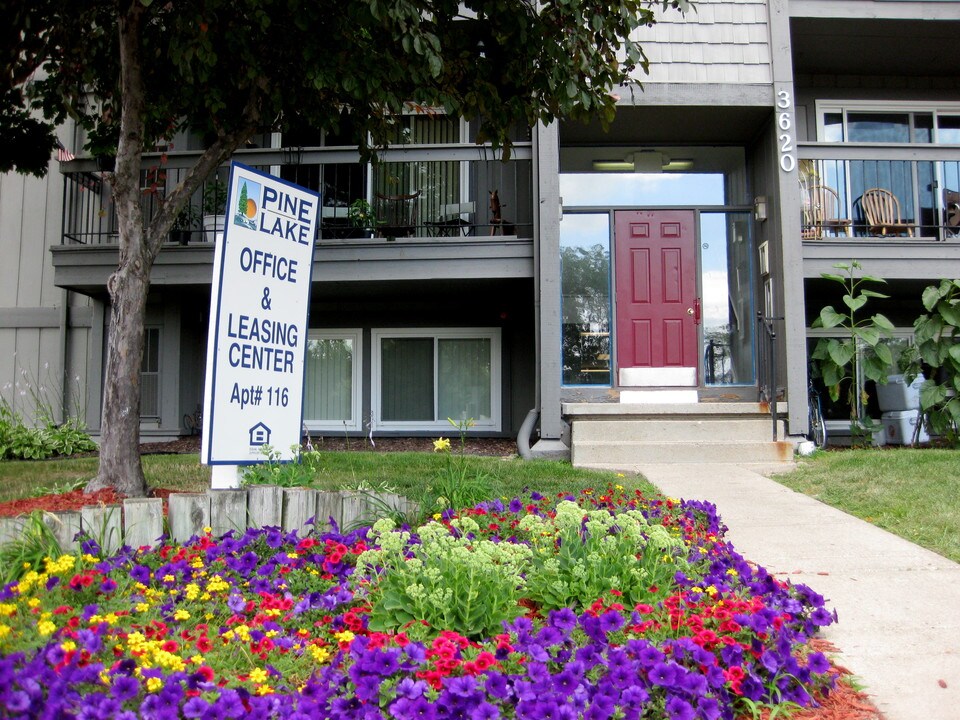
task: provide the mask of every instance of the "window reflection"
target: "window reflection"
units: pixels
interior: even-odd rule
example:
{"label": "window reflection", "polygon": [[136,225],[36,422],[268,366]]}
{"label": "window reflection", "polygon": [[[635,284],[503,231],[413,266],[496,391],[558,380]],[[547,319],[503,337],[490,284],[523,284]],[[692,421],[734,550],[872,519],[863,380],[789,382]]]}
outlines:
{"label": "window reflection", "polygon": [[611,385],[610,316],[610,263],[609,216],[605,214],[585,214],[581,215],[566,215],[561,223],[562,353],[562,381],[564,385]]}

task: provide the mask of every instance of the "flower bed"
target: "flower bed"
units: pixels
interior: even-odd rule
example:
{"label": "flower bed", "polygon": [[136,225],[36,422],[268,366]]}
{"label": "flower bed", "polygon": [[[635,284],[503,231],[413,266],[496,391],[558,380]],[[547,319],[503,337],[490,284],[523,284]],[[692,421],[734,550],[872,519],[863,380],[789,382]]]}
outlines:
{"label": "flower bed", "polygon": [[215,538],[208,533],[182,546],[167,544],[100,559],[89,541],[82,556],[64,556],[3,589],[0,598],[0,705],[4,717],[153,718],[472,718],[672,718],[676,720],[731,718],[764,705],[809,704],[832,684],[827,658],[806,648],[807,639],[835,619],[819,595],[803,585],[789,585],[743,560],[723,538],[723,529],[712,504],[643,498],[613,487],[606,493],[485,503],[457,515],[450,512],[413,531],[382,520],[371,529],[304,537],[271,528]]}

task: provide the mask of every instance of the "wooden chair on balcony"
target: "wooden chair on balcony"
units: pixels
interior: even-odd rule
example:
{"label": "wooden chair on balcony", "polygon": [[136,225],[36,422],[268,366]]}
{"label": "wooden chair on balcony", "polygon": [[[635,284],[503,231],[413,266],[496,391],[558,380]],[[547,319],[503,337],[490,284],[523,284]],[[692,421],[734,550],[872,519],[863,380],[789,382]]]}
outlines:
{"label": "wooden chair on balcony", "polygon": [[848,237],[852,235],[852,220],[840,217],[840,203],[838,194],[833,188],[823,185],[813,185],[808,192],[807,203],[804,208],[803,238],[822,238],[827,230],[839,235],[842,230]]}
{"label": "wooden chair on balcony", "polygon": [[861,205],[866,220],[867,230],[870,234],[884,236],[889,234],[913,236],[913,225],[901,219],[900,205],[898,200],[892,192],[883,188],[872,188],[865,191],[861,198]]}
{"label": "wooden chair on balcony", "polygon": [[419,190],[411,194],[388,195],[376,193],[375,212],[377,220],[377,236],[392,239],[399,237],[407,237],[414,235],[417,222],[418,204],[421,193]]}
{"label": "wooden chair on balcony", "polygon": [[949,190],[944,190],[943,196],[944,204],[944,222],[947,232],[952,236],[960,235],[960,192]]}

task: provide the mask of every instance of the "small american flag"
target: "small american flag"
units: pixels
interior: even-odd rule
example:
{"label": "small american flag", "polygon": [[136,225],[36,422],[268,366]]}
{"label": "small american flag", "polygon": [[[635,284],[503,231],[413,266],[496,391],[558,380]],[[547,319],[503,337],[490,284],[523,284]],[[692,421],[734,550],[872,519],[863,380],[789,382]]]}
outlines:
{"label": "small american flag", "polygon": [[75,159],[75,155],[68,150],[66,148],[59,139],[56,140],[57,156],[57,160],[62,163],[71,161]]}

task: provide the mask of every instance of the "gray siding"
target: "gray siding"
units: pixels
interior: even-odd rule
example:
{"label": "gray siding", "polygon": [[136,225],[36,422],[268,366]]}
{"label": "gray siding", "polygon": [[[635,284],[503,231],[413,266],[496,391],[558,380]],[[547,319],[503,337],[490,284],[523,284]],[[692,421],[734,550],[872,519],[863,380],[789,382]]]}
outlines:
{"label": "gray siding", "polygon": [[640,83],[704,83],[759,84],[772,82],[771,59],[767,4],[762,0],[705,0],[684,16],[675,11],[658,10],[656,26],[640,30],[635,37],[641,44],[650,61],[650,75],[636,74]]}
{"label": "gray siding", "polygon": [[67,414],[77,412],[85,402],[86,328],[67,329],[77,319],[64,311],[65,302],[82,311],[88,304],[87,300],[68,295],[54,285],[48,247],[60,242],[62,195],[62,180],[57,162],[52,160],[47,177],[41,179],[12,173],[0,175],[0,280],[0,388],[0,395],[28,420],[33,420],[38,399],[52,410],[57,419],[62,419],[63,403],[67,402]]}

